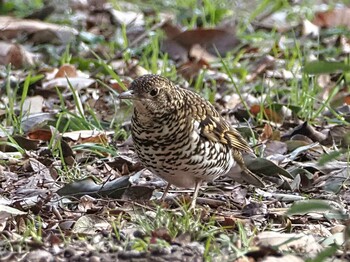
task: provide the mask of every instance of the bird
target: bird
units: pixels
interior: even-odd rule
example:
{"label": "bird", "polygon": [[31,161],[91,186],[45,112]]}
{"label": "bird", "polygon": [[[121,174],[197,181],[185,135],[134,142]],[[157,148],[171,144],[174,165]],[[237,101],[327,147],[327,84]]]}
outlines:
{"label": "bird", "polygon": [[132,82],[127,90],[118,95],[119,99],[128,99],[132,101],[133,107],[133,114],[131,118],[131,135],[136,153],[141,163],[154,174],[168,182],[162,197],[164,199],[171,185],[183,188],[194,188],[190,209],[195,209],[196,201],[202,183],[213,181],[219,176],[228,174],[232,170],[240,173],[245,181],[258,187],[264,187],[264,183],[246,167],[243,158],[243,154],[255,155],[253,151],[243,136],[223,118],[211,103],[189,89],[182,88],[163,76],[152,74],[147,74],[137,78]]}

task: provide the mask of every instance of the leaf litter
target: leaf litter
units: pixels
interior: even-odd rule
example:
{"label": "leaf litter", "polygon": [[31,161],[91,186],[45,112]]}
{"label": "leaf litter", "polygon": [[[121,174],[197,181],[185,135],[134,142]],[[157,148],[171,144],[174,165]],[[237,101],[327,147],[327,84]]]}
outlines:
{"label": "leaf litter", "polygon": [[[290,3],[287,7],[256,14],[262,4],[249,8],[249,20],[244,11],[232,13],[233,4],[214,16],[213,10],[191,15],[178,9],[149,9],[122,2],[119,11],[104,1],[72,2],[69,15],[58,6],[50,9],[46,17],[34,12],[30,17],[39,17],[39,20],[14,17],[15,13],[0,17],[1,37],[0,47],[1,120],[0,209],[1,261],[36,261],[40,258],[57,261],[89,260],[94,261],[226,261],[283,259],[293,261],[331,257],[342,262],[349,259],[349,138],[349,99],[347,54],[348,36],[344,28],[349,26],[346,6],[320,11],[316,2],[306,6],[301,3]],[[163,74],[186,88],[192,88],[214,104],[227,120],[245,135],[259,157],[246,160],[248,168],[261,176],[267,187],[260,189],[233,181],[227,175],[203,186],[198,201],[199,209],[194,214],[186,209],[192,190],[172,188],[164,202],[159,202],[165,183],[141,166],[134,153],[130,133],[130,104],[120,104],[115,97],[137,77],[150,72]],[[315,18],[307,20],[299,12],[303,8],[309,10]],[[64,26],[57,17],[67,18]]]}

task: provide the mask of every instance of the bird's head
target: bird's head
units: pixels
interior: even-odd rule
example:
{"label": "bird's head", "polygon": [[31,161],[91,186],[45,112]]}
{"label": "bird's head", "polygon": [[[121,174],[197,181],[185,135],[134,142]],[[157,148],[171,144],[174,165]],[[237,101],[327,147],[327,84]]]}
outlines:
{"label": "bird's head", "polygon": [[176,108],[177,104],[177,100],[175,96],[177,95],[176,88],[174,84],[168,79],[158,75],[147,74],[140,77],[134,80],[131,84],[128,90],[124,92],[119,95],[119,99],[131,99],[137,112],[141,114],[148,115],[156,117],[173,112]]}

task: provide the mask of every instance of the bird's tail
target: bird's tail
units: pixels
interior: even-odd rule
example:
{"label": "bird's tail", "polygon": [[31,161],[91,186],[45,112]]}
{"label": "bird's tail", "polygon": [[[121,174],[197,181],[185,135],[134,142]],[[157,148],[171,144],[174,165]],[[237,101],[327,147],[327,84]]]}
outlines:
{"label": "bird's tail", "polygon": [[242,155],[242,153],[238,151],[234,151],[233,153],[233,157],[237,164],[231,169],[227,175],[232,178],[236,181],[240,183],[245,182],[254,186],[262,188],[266,186],[265,185],[261,179],[256,175],[248,169],[244,162]]}
{"label": "bird's tail", "polygon": [[242,179],[246,182],[255,186],[258,187],[262,188],[266,186],[265,185],[261,179],[247,168],[246,168],[242,171],[243,175]]}

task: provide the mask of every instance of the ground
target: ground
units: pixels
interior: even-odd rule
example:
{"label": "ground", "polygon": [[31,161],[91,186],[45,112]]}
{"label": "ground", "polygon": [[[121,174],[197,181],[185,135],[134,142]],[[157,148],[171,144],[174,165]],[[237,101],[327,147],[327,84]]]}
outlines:
{"label": "ground", "polygon": [[[242,1],[158,1],[154,3],[109,1],[5,1],[0,1],[0,93],[0,151],[0,261],[275,261],[349,261],[349,256],[349,118],[349,11],[346,0],[328,4],[323,1]],[[118,100],[117,95],[127,89],[134,79],[146,73],[161,74],[183,87],[193,90],[212,103],[222,116],[246,138],[258,158],[244,158],[248,168],[262,179],[266,187],[256,188],[235,177],[223,176],[201,187],[196,209],[188,209],[193,190],[172,187],[165,201],[160,200],[166,183],[144,168],[136,157],[130,135],[131,102]]]}

